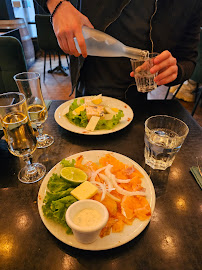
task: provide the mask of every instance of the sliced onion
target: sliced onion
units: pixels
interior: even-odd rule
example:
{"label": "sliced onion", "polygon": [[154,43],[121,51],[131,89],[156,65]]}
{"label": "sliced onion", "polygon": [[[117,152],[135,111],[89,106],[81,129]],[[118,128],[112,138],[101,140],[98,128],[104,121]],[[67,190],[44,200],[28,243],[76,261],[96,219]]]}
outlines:
{"label": "sliced onion", "polygon": [[113,166],[110,164],[108,164],[105,169],[105,175],[110,179],[111,179],[112,173],[110,171]]}
{"label": "sliced onion", "polygon": [[107,166],[100,168],[92,173],[90,180],[90,182],[95,181],[96,177],[101,171],[105,170],[105,169]]}
{"label": "sliced onion", "polygon": [[121,179],[115,178],[116,182],[119,183],[128,183],[133,179]]}
{"label": "sliced onion", "polygon": [[112,166],[107,166],[105,170],[105,173],[110,180],[111,180],[113,185],[117,191],[119,193],[123,195],[130,196],[138,196],[138,195],[142,196],[146,196],[146,193],[143,191],[132,191],[134,192],[128,191],[120,187],[117,183],[115,179],[115,177],[110,171]]}
{"label": "sliced onion", "polygon": [[110,188],[112,190],[113,187],[111,181],[110,180],[106,175],[99,173],[99,177],[106,183],[108,187],[108,192]]}
{"label": "sliced onion", "polygon": [[106,190],[106,185],[96,181],[91,181],[91,183],[97,185],[101,188],[102,192],[101,200],[102,202],[105,198],[106,194],[107,191]]}
{"label": "sliced onion", "polygon": [[117,202],[121,202],[121,199],[118,198],[108,192],[107,191],[107,196],[108,196],[112,199]]}
{"label": "sliced onion", "polygon": [[139,196],[137,195],[142,196],[146,196],[146,193],[142,191],[133,191],[133,192],[125,190],[118,185],[114,179],[112,179],[112,182],[114,186],[117,191],[118,192],[123,195],[130,196]]}

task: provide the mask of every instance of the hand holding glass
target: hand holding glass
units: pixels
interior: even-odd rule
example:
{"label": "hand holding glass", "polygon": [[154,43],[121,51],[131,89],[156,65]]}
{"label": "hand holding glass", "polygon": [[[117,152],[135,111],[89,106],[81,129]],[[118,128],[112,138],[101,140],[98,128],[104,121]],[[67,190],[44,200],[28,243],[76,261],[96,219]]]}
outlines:
{"label": "hand holding glass", "polygon": [[27,110],[26,99],[23,93],[15,93],[9,92],[11,93],[5,93],[0,95],[0,119],[8,146],[9,151],[14,155],[22,158],[28,164],[23,168],[21,169],[18,175],[19,180],[24,183],[33,183],[41,179],[45,175],[46,169],[44,165],[37,163],[32,164],[30,158],[32,154],[36,149],[37,145],[37,141],[30,123]]}
{"label": "hand holding glass", "polygon": [[131,59],[131,63],[134,74],[135,79],[137,88],[138,91],[141,92],[146,93],[144,92],[149,92],[157,88],[159,86],[155,83],[154,78],[158,75],[156,74],[152,74],[151,75],[150,70],[154,65],[154,61],[153,63],[154,58],[159,54],[157,53],[151,53],[150,52],[149,57],[145,57],[141,59]]}
{"label": "hand holding glass", "polygon": [[145,125],[145,163],[154,169],[164,170],[171,166],[175,158],[176,154],[180,149],[189,131],[188,126],[182,121],[176,118],[165,115],[157,115],[151,117],[146,120]]}
{"label": "hand holding glass", "polygon": [[26,96],[28,108],[29,117],[33,128],[36,128],[39,134],[37,137],[38,145],[37,143],[37,148],[44,148],[50,146],[54,141],[53,137],[47,134],[43,134],[43,124],[46,120],[48,116],[48,114],[46,106],[43,97],[41,89],[40,80],[40,75],[39,73],[31,72],[24,72],[18,74],[14,76],[14,80],[15,80],[20,92],[21,92]]}

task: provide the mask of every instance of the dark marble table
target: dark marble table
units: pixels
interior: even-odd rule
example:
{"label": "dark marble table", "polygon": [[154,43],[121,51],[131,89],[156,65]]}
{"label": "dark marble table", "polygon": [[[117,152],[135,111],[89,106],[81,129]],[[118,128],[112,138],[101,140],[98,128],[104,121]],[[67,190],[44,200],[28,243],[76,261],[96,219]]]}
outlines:
{"label": "dark marble table", "polygon": [[[135,116],[131,124],[124,129],[113,134],[98,136],[90,136],[74,134],[58,126],[54,119],[54,111],[64,101],[54,101],[51,106],[48,119],[45,125],[45,131],[55,137],[55,143],[47,149],[42,150],[37,149],[32,160],[44,163],[48,171],[62,159],[77,152],[94,149],[110,150],[127,156],[139,163],[150,175],[156,191],[156,207],[150,223],[140,235],[125,245],[111,250],[95,252],[76,249],[61,242],[52,235],[43,224],[38,213],[37,202],[37,196],[41,181],[34,184],[23,184],[17,180],[17,174],[23,162],[9,153],[5,141],[0,139],[0,270],[11,270],[61,270],[65,269],[72,270],[92,270],[96,269],[105,270],[137,270],[147,270],[188,269],[199,270],[202,266],[202,249],[201,236],[202,220],[201,216],[202,208],[201,190],[189,170],[191,166],[196,165],[196,158],[202,155],[202,129],[182,106],[175,100],[166,101],[148,101],[138,106],[133,106]],[[176,158],[171,168],[164,171],[155,171],[145,166],[143,153],[144,145],[144,120],[154,114],[168,114],[179,118],[186,122],[190,129],[188,136]]]}

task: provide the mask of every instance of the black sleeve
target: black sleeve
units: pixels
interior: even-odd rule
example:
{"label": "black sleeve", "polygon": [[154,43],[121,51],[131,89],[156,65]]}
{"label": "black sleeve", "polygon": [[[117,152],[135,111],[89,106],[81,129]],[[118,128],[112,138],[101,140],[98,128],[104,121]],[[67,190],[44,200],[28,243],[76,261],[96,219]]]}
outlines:
{"label": "black sleeve", "polygon": [[190,17],[190,19],[187,24],[186,31],[180,43],[175,49],[174,56],[176,55],[178,67],[178,75],[176,79],[171,83],[167,84],[167,86],[170,86],[182,83],[183,82],[190,78],[194,70],[196,65],[196,61],[198,53],[198,46],[200,38],[200,34],[201,18],[202,7],[201,0],[199,0],[196,5],[194,11]]}
{"label": "black sleeve", "polygon": [[48,9],[46,4],[47,0],[34,0],[34,2],[42,8],[45,12],[49,14],[50,13]]}

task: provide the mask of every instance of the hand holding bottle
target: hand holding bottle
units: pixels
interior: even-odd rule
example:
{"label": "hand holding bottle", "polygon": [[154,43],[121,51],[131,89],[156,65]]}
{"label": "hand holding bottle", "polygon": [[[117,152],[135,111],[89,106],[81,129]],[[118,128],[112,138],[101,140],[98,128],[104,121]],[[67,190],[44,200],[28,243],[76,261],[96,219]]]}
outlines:
{"label": "hand holding bottle", "polygon": [[[54,31],[58,41],[59,45],[64,52],[68,54],[73,55],[77,57],[80,55],[75,46],[73,38],[76,37],[77,40],[82,53],[83,57],[87,56],[86,46],[84,38],[82,32],[82,26],[87,26],[91,28],[94,28],[90,22],[87,17],[82,14],[68,1],[64,1],[57,9],[53,17],[53,25]],[[47,6],[51,14],[60,0],[47,0]]]}

